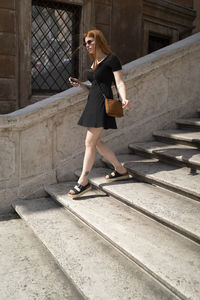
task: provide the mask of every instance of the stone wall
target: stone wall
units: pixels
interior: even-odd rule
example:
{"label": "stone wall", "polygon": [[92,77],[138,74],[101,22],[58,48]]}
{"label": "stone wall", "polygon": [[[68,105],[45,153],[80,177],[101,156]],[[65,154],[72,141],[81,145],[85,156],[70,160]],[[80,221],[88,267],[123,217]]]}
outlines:
{"label": "stone wall", "polygon": [[195,30],[194,28],[194,33],[200,32],[200,2],[199,0],[195,0],[193,1],[194,3],[194,9],[196,10],[197,14],[197,16],[194,22]]}
{"label": "stone wall", "polygon": [[[80,88],[72,88],[66,91],[17,111],[6,115],[0,115],[0,213],[10,212],[12,200],[18,198],[29,198],[45,195],[44,185],[73,178],[73,173],[76,168],[81,168],[84,150],[85,128],[79,127],[77,122],[86,102],[87,96]],[[181,117],[193,115],[199,106],[200,92],[199,80],[200,76],[200,32],[188,38],[123,66],[124,77],[127,88],[128,97],[131,101],[132,107],[126,114],[124,118],[118,120],[118,130],[104,131],[103,139],[117,152],[127,151],[128,142],[148,140],[152,138],[152,131],[175,126],[174,120]]]}
{"label": "stone wall", "polygon": [[177,4],[180,5],[191,8],[193,8],[193,4],[194,0],[169,0],[169,1]]}
{"label": "stone wall", "polygon": [[118,0],[113,0],[112,10],[111,29],[111,39],[110,43],[111,47],[118,55],[123,63],[126,63],[131,61],[142,56],[143,38],[143,4],[141,0],[137,1],[128,0],[124,1]]}
{"label": "stone wall", "polygon": [[17,105],[17,72],[16,65],[17,51],[16,28],[16,15],[15,0],[1,0],[0,3],[0,109],[1,113],[7,113],[16,109]]}

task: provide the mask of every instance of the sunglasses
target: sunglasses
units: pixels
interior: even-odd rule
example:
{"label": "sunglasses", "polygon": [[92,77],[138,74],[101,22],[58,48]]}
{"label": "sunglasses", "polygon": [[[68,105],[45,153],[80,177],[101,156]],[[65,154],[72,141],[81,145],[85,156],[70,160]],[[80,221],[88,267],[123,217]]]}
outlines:
{"label": "sunglasses", "polygon": [[88,41],[83,43],[83,47],[84,45],[86,48],[87,43],[89,45],[93,44],[91,43],[95,41],[93,40],[88,40]]}

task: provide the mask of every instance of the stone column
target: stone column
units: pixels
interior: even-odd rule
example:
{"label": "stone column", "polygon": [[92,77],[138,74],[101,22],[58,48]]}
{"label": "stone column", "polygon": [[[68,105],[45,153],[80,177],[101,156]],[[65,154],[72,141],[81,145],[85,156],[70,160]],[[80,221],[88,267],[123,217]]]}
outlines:
{"label": "stone column", "polygon": [[17,1],[17,5],[16,9],[17,11],[18,39],[18,87],[19,107],[21,108],[26,106],[30,103],[31,93],[32,95],[31,86],[31,47],[32,37],[31,33],[32,7],[32,0],[21,0]]}
{"label": "stone column", "polygon": [[1,0],[0,3],[0,114],[7,113],[15,110],[17,106],[17,93],[16,80],[17,76],[16,67],[16,54],[17,50],[16,43],[16,19],[15,0]]}
{"label": "stone column", "polygon": [[194,0],[194,9],[195,9],[197,14],[196,18],[194,22],[194,26],[196,26],[195,30],[194,28],[194,33],[200,32],[200,1],[198,0]]}

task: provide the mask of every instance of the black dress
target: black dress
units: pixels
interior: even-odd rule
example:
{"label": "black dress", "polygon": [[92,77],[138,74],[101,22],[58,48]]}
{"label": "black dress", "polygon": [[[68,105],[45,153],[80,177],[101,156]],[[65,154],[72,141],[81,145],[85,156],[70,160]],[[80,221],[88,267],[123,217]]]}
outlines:
{"label": "black dress", "polygon": [[105,101],[103,95],[104,94],[109,98],[113,99],[113,95],[111,87],[113,80],[114,82],[114,77],[113,72],[117,71],[122,69],[121,64],[117,56],[113,54],[109,54],[103,61],[99,63],[95,71],[88,71],[87,78],[92,84],[89,93],[87,103],[79,121],[78,124],[79,125],[87,127],[93,127],[97,128],[102,127],[105,129],[117,129],[115,118],[110,116],[106,115],[105,110]]}

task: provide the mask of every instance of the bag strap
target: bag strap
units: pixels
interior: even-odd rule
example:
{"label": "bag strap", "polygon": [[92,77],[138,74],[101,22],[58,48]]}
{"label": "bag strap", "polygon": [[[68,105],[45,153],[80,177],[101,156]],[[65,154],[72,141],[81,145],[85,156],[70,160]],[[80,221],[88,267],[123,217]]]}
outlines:
{"label": "bag strap", "polygon": [[[119,93],[117,87],[115,79],[114,78],[114,83],[117,93],[118,102],[119,101],[121,101]],[[104,93],[103,93],[101,88],[97,80],[95,79],[96,82],[101,92],[105,99],[106,98],[107,98]]]}
{"label": "bag strap", "polygon": [[120,98],[119,92],[117,87],[115,79],[114,78],[114,83],[117,93],[118,100],[121,101]]}

